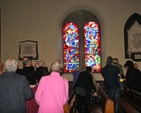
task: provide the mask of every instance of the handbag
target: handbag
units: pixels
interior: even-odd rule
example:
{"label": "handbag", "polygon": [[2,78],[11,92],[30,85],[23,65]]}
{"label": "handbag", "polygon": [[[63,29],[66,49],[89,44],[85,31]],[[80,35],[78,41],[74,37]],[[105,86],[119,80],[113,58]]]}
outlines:
{"label": "handbag", "polygon": [[89,104],[91,105],[96,104],[100,104],[101,99],[99,98],[101,97],[95,96],[96,97],[93,96],[90,100]]}
{"label": "handbag", "polygon": [[93,96],[92,93],[88,99],[89,103],[89,105],[97,104],[100,104],[101,103],[101,99],[100,96]]}
{"label": "handbag", "polygon": [[69,113],[70,109],[70,104],[68,104],[68,102],[64,105],[63,110],[64,108],[64,113]]}

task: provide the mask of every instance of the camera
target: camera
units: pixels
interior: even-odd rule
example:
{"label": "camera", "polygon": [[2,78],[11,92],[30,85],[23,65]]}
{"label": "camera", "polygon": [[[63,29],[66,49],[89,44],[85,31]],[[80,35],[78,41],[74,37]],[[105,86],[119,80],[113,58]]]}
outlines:
{"label": "camera", "polygon": [[35,63],[38,64],[40,62],[36,61]]}

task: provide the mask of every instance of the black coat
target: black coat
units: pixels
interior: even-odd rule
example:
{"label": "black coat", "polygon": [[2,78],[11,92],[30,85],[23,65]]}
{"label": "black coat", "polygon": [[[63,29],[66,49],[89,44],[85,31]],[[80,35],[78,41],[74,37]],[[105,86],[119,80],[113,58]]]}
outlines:
{"label": "black coat", "polygon": [[141,93],[141,73],[139,69],[135,68],[134,67],[134,63],[130,60],[129,60],[123,65],[128,67],[128,69],[126,73],[126,79],[127,87],[131,89],[135,90]]}
{"label": "black coat", "polygon": [[33,93],[31,89],[30,88],[29,83],[26,78],[25,76],[17,74],[18,73],[10,72],[7,72],[3,73],[0,77],[0,113],[26,113],[26,107],[25,100],[27,99],[31,99],[33,97]]}
{"label": "black coat", "polygon": [[139,69],[135,68],[129,68],[127,71],[126,75],[126,79],[127,87],[131,89],[135,90],[141,93],[141,73]]}
{"label": "black coat", "polygon": [[82,71],[84,72],[80,72],[79,76],[75,84],[74,89],[77,87],[81,87],[85,89],[86,90],[86,94],[88,98],[92,92],[93,91],[91,90],[96,91],[96,89],[93,83],[92,75],[87,71]]}
{"label": "black coat", "polygon": [[36,68],[36,74],[38,81],[39,82],[42,76],[49,75],[50,73],[49,71],[48,73],[48,68],[46,67],[40,67]]}
{"label": "black coat", "polygon": [[33,67],[25,67],[24,65],[23,69],[18,69],[17,72],[19,74],[26,76],[27,80],[28,80],[30,85],[35,85],[36,83],[36,81],[37,77]]}

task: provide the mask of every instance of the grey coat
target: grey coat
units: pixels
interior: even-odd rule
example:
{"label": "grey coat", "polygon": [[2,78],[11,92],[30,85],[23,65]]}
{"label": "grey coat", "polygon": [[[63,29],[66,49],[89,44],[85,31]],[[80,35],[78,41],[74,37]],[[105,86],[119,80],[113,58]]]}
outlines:
{"label": "grey coat", "polygon": [[17,74],[18,73],[10,72],[7,72],[3,73],[0,77],[0,113],[26,113],[26,105],[25,100],[27,99],[31,99],[33,97],[33,93],[31,89],[30,88],[29,83],[25,76]]}

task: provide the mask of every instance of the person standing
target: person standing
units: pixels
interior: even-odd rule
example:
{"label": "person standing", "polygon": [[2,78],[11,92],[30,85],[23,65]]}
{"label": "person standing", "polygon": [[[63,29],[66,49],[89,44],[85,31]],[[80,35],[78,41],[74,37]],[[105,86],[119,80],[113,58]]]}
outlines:
{"label": "person standing", "polygon": [[120,93],[119,76],[118,75],[120,71],[120,69],[112,64],[113,63],[113,59],[110,55],[108,58],[107,56],[107,61],[106,66],[102,68],[101,73],[104,78],[104,83],[106,87],[108,95],[109,98],[114,100],[115,106],[114,105],[115,109],[115,113],[118,113],[119,109],[119,105]]}
{"label": "person standing", "polygon": [[69,80],[67,80],[61,76],[63,72],[63,65],[60,60],[55,60],[51,63],[50,68],[50,72],[52,73],[48,76],[43,76],[40,81],[37,89],[35,93],[35,99],[39,107],[38,113],[64,113],[63,107],[66,103],[68,99],[69,90],[68,81]]}
{"label": "person standing", "polygon": [[33,97],[33,93],[31,89],[30,88],[29,83],[25,76],[15,73],[17,69],[17,61],[13,59],[6,59],[4,67],[5,71],[0,77],[0,113],[26,113],[26,105],[25,103],[26,99],[31,99]]}
{"label": "person standing", "polygon": [[45,76],[51,74],[48,72],[48,68],[43,60],[39,60],[41,61],[36,61],[35,66],[36,70],[36,74],[38,82],[38,84],[42,76]]}
{"label": "person standing", "polygon": [[126,72],[126,83],[128,88],[131,89],[132,89],[141,93],[141,74],[140,70],[134,67],[134,65],[133,61],[129,60],[128,59],[124,65],[124,67],[127,71]]}
{"label": "person standing", "polygon": [[94,86],[91,73],[92,69],[91,67],[86,67],[86,70],[81,72],[80,73],[80,74],[75,84],[74,89],[77,101],[78,101],[78,109],[79,113],[88,113],[87,104],[87,103],[86,99],[87,97],[88,99],[93,92],[95,97],[97,93],[96,92],[96,87]]}
{"label": "person standing", "polygon": [[79,76],[80,72],[80,67],[77,67],[73,73],[72,72],[73,78],[73,88]]}
{"label": "person standing", "polygon": [[36,78],[37,80],[36,74],[34,70],[34,67],[32,65],[32,60],[30,58],[26,57],[25,58],[24,57],[22,61],[23,65],[23,68],[22,69],[18,69],[17,73],[22,75],[26,76],[27,80],[29,81],[30,85],[36,85]]}
{"label": "person standing", "polygon": [[124,78],[123,70],[122,66],[119,62],[118,58],[113,58],[113,64],[119,68],[120,70],[119,75],[118,73],[119,79],[120,89],[123,91],[123,81],[120,81],[120,80]]}

